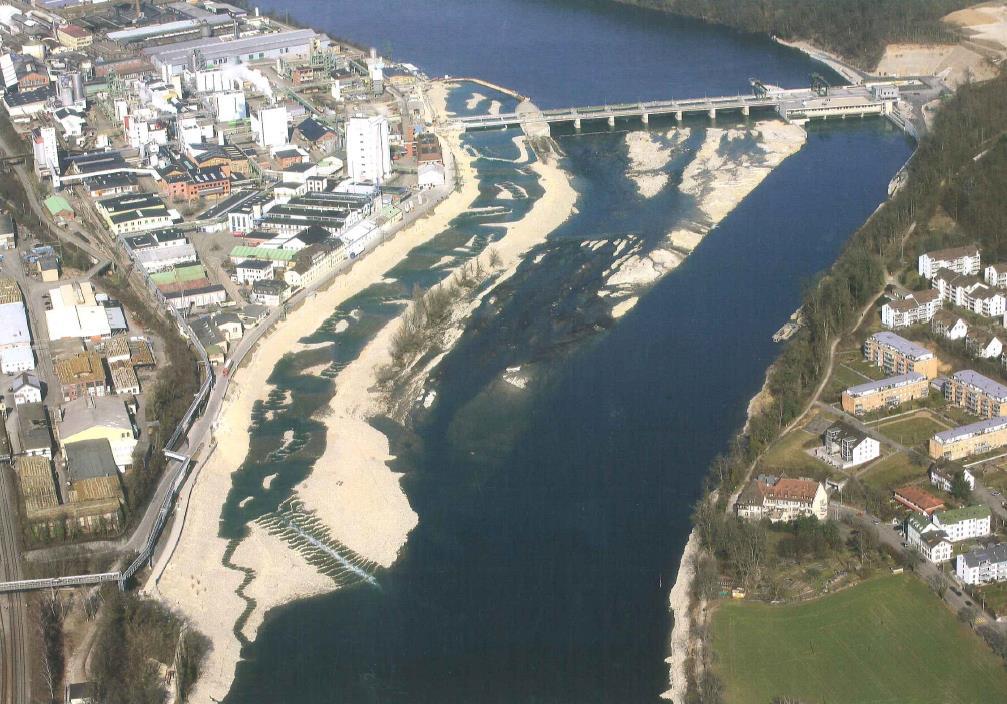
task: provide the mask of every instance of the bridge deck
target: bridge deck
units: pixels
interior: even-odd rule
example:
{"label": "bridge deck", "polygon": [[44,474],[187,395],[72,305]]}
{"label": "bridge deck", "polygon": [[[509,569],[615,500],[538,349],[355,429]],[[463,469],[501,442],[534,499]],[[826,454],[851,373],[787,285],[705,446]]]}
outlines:
{"label": "bridge deck", "polygon": [[[741,95],[708,97],[674,100],[652,101],[611,105],[550,109],[533,112],[517,112],[464,116],[453,119],[451,125],[460,129],[508,126],[535,123],[550,123],[597,119],[621,118],[671,114],[690,114],[721,110],[735,110],[749,108],[777,108],[783,104],[813,99],[820,97],[810,88],[777,90],[765,95]],[[867,97],[870,92],[863,86],[844,86],[830,89],[830,97]]]}

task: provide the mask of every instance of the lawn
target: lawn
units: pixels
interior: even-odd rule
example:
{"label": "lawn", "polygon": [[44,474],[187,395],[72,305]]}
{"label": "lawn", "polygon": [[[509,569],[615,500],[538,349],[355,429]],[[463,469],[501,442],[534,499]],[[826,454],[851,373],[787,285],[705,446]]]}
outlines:
{"label": "lawn", "polygon": [[805,453],[806,449],[821,444],[821,439],[798,427],[775,442],[762,458],[760,465],[762,471],[785,473],[790,476],[824,476],[828,474],[828,466]]}
{"label": "lawn", "polygon": [[866,383],[870,379],[866,379],[856,371],[852,369],[845,363],[835,365],[833,373],[823,394],[825,401],[837,402],[841,398],[842,392],[851,387]]}
{"label": "lawn", "polygon": [[766,704],[775,696],[788,695],[805,701],[850,704],[966,704],[1007,701],[1007,669],[968,628],[957,621],[932,592],[913,575],[879,577],[836,594],[800,604],[781,606],[739,602],[722,602],[713,616],[713,645],[716,657],[715,669],[725,683],[727,704]]}
{"label": "lawn", "polygon": [[869,485],[881,490],[892,490],[923,477],[927,468],[914,465],[905,453],[899,452],[884,458],[869,468],[861,478]]}
{"label": "lawn", "polygon": [[936,433],[947,429],[947,426],[939,423],[926,415],[918,414],[913,416],[877,426],[877,430],[892,440],[907,447],[915,447],[928,444],[929,439]]}

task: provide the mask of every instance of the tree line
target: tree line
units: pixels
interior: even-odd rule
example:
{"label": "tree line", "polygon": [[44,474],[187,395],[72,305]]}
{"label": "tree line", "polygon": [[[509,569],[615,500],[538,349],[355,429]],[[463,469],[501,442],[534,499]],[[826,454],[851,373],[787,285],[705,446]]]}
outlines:
{"label": "tree line", "polygon": [[950,29],[941,22],[941,18],[951,12],[975,4],[969,0],[617,0],[625,3],[666,11],[674,14],[719,24],[743,31],[773,35],[788,40],[806,40],[826,50],[837,54],[866,70],[877,65],[887,44],[896,42],[953,43],[955,38]]}

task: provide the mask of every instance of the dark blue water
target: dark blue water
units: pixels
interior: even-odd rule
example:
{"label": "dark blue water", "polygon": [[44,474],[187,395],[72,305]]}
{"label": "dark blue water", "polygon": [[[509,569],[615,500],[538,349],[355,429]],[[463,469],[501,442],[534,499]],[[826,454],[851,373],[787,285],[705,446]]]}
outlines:
{"label": "dark blue water", "polygon": [[[707,238],[685,263],[650,290],[627,316],[614,323],[597,295],[603,270],[612,262],[613,244],[594,250],[579,246],[582,240],[634,238],[653,245],[690,204],[672,188],[648,202],[639,199],[628,180],[622,134],[559,137],[579,193],[578,214],[527,257],[517,274],[481,305],[461,340],[434,373],[438,402],[404,428],[382,421],[419,523],[396,566],[377,574],[378,588],[363,584],[279,609],[268,617],[255,642],[247,646],[228,702],[654,702],[667,687],[668,595],[689,529],[689,512],[711,457],[725,447],[777,349],[769,338],[799,303],[801,284],[832,261],[848,237],[884,197],[888,181],[910,154],[911,144],[879,120],[812,126],[806,147],[787,160]],[[784,85],[799,85],[815,65],[768,42],[624,8],[607,10],[594,3],[450,0],[438,4],[380,1],[326,5],[304,2],[289,7],[303,21],[316,16],[319,27],[383,47],[382,36],[390,38],[395,55],[436,73],[474,74],[518,88],[545,106],[643,97],[722,92],[743,89],[750,74]],[[395,307],[376,290],[358,300],[363,316],[331,353],[337,362],[351,357]],[[296,393],[289,413],[309,416],[332,391],[315,382],[298,382],[293,369],[278,369],[273,380]],[[462,221],[393,276],[400,281],[422,280],[424,255],[431,262],[479,229]],[[309,468],[295,461],[279,495],[243,516],[235,506],[245,489],[237,486],[229,503],[231,526],[270,510]],[[468,136],[480,150],[506,152],[512,132]],[[524,392],[501,382],[501,372],[519,364],[532,380]],[[480,174],[488,199],[494,179],[517,177],[484,166]],[[307,437],[320,437],[310,420],[301,422]],[[296,359],[302,368],[318,361],[309,355]],[[262,483],[251,473],[247,490]],[[459,26],[480,36],[471,41]]]}
{"label": "dark blue water", "polygon": [[254,4],[279,13],[363,45],[371,45],[394,60],[415,64],[432,76],[477,77],[519,91],[544,108],[629,101],[727,95],[750,92],[749,77],[785,87],[807,86],[810,72],[818,72],[841,81],[832,71],[797,52],[765,39],[651,11],[600,0],[382,0],[353,0],[341,2],[263,0]]}

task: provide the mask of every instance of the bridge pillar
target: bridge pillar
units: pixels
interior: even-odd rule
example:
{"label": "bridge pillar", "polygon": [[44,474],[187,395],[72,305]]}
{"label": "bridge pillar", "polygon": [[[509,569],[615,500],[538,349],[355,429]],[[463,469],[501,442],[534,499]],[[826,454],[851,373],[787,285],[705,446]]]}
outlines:
{"label": "bridge pillar", "polygon": [[714,108],[710,108],[708,112],[709,117],[712,121],[716,119],[716,109]]}
{"label": "bridge pillar", "polygon": [[750,114],[750,108],[747,104],[742,107],[742,112],[743,116],[748,117]]}
{"label": "bridge pillar", "polygon": [[576,131],[580,131],[582,126],[582,123],[581,118],[575,118],[573,123]]}
{"label": "bridge pillar", "polygon": [[682,122],[683,118],[683,111],[679,110],[680,111],[676,111],[674,115],[676,122]]}
{"label": "bridge pillar", "polygon": [[645,125],[649,125],[649,114],[644,112],[641,116],[642,123]]}
{"label": "bridge pillar", "polygon": [[608,123],[609,128],[614,128],[615,126],[615,117],[613,116],[609,116],[607,121]]}

